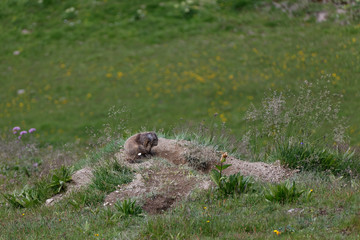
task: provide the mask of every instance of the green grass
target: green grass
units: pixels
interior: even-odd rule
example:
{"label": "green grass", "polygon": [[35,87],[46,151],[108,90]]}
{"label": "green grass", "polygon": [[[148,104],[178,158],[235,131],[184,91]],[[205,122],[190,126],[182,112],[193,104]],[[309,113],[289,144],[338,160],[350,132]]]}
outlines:
{"label": "green grass", "polygon": [[[129,3],[122,1],[50,1],[39,5],[36,1],[8,1],[1,2],[0,19],[2,33],[1,45],[5,47],[0,50],[1,94],[0,112],[2,131],[7,132],[16,124],[25,129],[32,127],[38,128],[37,135],[41,142],[49,142],[55,145],[77,141],[86,144],[89,137],[84,129],[91,127],[97,129],[107,122],[107,111],[114,105],[120,107],[127,106],[129,112],[121,119],[127,119],[126,128],[132,131],[142,127],[171,129],[183,119],[198,122],[216,113],[238,137],[246,128],[243,117],[250,103],[259,103],[269,88],[283,90],[288,88],[297,93],[299,83],[305,80],[314,81],[324,74],[335,74],[332,83],[335,91],[345,95],[342,114],[349,119],[349,133],[354,144],[359,143],[359,117],[354,110],[359,108],[359,97],[356,91],[358,85],[357,76],[359,72],[359,26],[352,20],[349,25],[343,26],[333,18],[323,23],[316,23],[314,19],[303,21],[305,10],[298,11],[299,17],[290,18],[278,9],[262,7],[241,10],[219,9],[211,4],[203,7],[192,18],[185,18],[175,11],[172,2],[165,6],[158,5],[161,1],[146,1],[146,16],[140,20],[132,20],[144,2],[138,1]],[[65,10],[72,7],[78,12],[75,18],[70,20],[74,25],[64,22]],[[306,9],[310,12],[320,8],[315,3]],[[22,29],[28,29],[32,34],[21,34]],[[16,94],[19,89],[26,89],[23,95]],[[121,118],[110,120],[116,125]],[[15,50],[21,51],[20,55],[12,55]]]}
{"label": "green grass", "polygon": [[118,185],[120,185],[131,182],[133,177],[132,171],[126,167],[125,167],[120,164],[115,160],[109,160],[99,164],[100,165],[95,168],[94,172],[93,187],[104,192],[109,193],[115,190]]}
{"label": "green grass", "polygon": [[[121,165],[112,161],[105,161],[100,157],[96,163],[94,175],[93,184],[77,192],[73,192],[63,200],[51,207],[46,207],[38,204],[20,209],[6,206],[5,198],[0,200],[0,224],[3,228],[0,239],[55,239],[66,237],[71,239],[82,238],[94,239],[99,238],[110,239],[114,238],[141,239],[191,239],[195,238],[204,239],[272,239],[278,237],[274,230],[280,231],[282,237],[296,239],[329,237],[328,233],[332,232],[330,239],[346,238],[351,239],[356,239],[360,236],[359,220],[360,183],[358,177],[344,178],[319,171],[301,172],[291,178],[289,182],[296,182],[296,187],[284,183],[271,185],[253,180],[250,190],[238,195],[220,196],[216,188],[200,192],[195,192],[173,209],[159,215],[149,215],[145,213],[140,217],[134,216],[123,218],[123,210],[110,206],[104,207],[103,203],[107,192],[111,191],[106,186],[113,187],[127,182],[130,175]],[[118,205],[126,209],[127,213],[138,212],[134,200]],[[114,143],[112,142],[98,150],[99,154],[108,153]],[[104,187],[98,188],[96,182],[101,182]],[[88,160],[88,164],[92,165],[96,162]],[[113,180],[121,181],[114,184]]]}
{"label": "green grass", "polygon": [[[21,190],[17,191],[16,190],[12,193],[2,193],[2,195],[9,205],[15,208],[27,208],[34,207],[45,202],[45,200],[61,192],[65,191],[68,183],[72,180],[73,168],[71,167],[62,166],[58,169],[53,170],[49,176],[43,177],[40,179],[32,179],[33,183],[32,186],[25,185]],[[26,179],[27,183],[30,183],[29,179]]]}
{"label": "green grass", "polygon": [[[84,238],[96,239],[97,235],[101,238],[160,239],[169,239],[176,236],[181,239],[197,238],[204,239],[214,238],[227,239],[272,239],[278,236],[272,230],[290,229],[294,232],[286,232],[281,234],[293,239],[316,238],[326,237],[332,239],[346,238],[351,239],[357,239],[360,233],[358,217],[360,196],[357,187],[344,180],[330,180],[324,175],[304,174],[294,178],[299,189],[313,189],[313,193],[309,201],[303,195],[297,202],[280,204],[267,202],[264,197],[262,189],[267,186],[256,181],[254,187],[255,191],[225,199],[215,197],[217,193],[212,191],[194,194],[186,201],[179,204],[176,208],[161,215],[145,215],[141,217],[121,218],[116,208],[104,208],[95,196],[99,196],[99,192],[89,191],[77,193],[80,197],[86,193],[91,201],[74,207],[66,201],[52,207],[39,207],[18,210],[0,207],[1,215],[0,223],[3,227],[1,239],[55,239],[65,236],[69,238]],[[69,198],[80,202],[80,198],[74,195]],[[331,236],[327,235],[331,231]]]}
{"label": "green grass", "polygon": [[320,148],[315,145],[301,143],[297,144],[284,143],[278,146],[277,147],[270,157],[271,158],[276,160],[280,160],[282,164],[294,169],[309,171],[328,171],[334,174],[349,175],[349,169],[353,174],[358,175],[360,171],[360,163],[355,155],[356,150],[347,149],[347,151],[343,152],[324,148]]}

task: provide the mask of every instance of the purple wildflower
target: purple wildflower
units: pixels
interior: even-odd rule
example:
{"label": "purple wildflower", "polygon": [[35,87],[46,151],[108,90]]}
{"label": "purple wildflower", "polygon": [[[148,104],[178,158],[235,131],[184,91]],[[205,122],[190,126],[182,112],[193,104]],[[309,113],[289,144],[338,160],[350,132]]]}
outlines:
{"label": "purple wildflower", "polygon": [[16,134],[18,130],[19,132],[20,128],[20,127],[17,126],[13,128],[13,133]]}
{"label": "purple wildflower", "polygon": [[303,142],[299,143],[302,145],[303,145]]}
{"label": "purple wildflower", "polygon": [[20,133],[20,137],[21,136],[25,134],[27,134],[27,131],[21,131]]}
{"label": "purple wildflower", "polygon": [[32,128],[27,131],[30,133],[32,133],[36,131],[36,129],[34,128]]}

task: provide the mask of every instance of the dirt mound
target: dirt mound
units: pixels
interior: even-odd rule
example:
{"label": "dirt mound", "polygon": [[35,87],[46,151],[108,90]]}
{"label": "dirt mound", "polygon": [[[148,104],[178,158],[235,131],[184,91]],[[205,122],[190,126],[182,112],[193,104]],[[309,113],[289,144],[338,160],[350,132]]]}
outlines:
{"label": "dirt mound", "polygon": [[[213,185],[209,177],[209,171],[218,163],[222,153],[208,147],[200,146],[184,140],[180,141],[162,138],[159,138],[158,145],[153,148],[153,157],[140,159],[133,163],[126,161],[126,157],[123,150],[115,154],[116,160],[122,164],[135,171],[135,178],[131,183],[119,186],[117,190],[109,194],[105,199],[104,206],[113,205],[115,202],[130,198],[136,198],[147,212],[153,214],[162,212],[173,206],[180,200],[185,198],[195,189],[207,189]],[[287,169],[281,166],[279,162],[273,164],[269,164],[261,162],[250,162],[242,161],[233,157],[229,156],[226,163],[232,165],[223,172],[227,175],[234,174],[239,172],[243,175],[247,176],[251,176],[260,181],[273,182],[278,182],[291,176],[295,171]],[[52,205],[75,190],[77,190],[91,183],[91,179],[93,175],[90,168],[84,168],[74,173],[72,177],[72,181],[68,186],[66,193],[57,195],[46,201],[46,205]]]}
{"label": "dirt mound", "polygon": [[280,161],[276,161],[276,162],[272,164],[268,164],[263,162],[250,162],[242,161],[232,157],[228,157],[226,164],[232,164],[232,166],[223,171],[225,175],[229,175],[234,174],[239,172],[243,175],[247,176],[251,176],[258,180],[266,182],[279,182],[283,180],[288,178],[296,172],[296,171],[284,168],[280,165]]}
{"label": "dirt mound", "polygon": [[[121,186],[115,191],[111,193],[106,197],[104,205],[113,205],[116,201],[131,198],[135,198],[140,199],[143,209],[149,213],[159,213],[169,208],[188,195],[195,189],[208,189],[212,184],[208,177],[208,173],[220,159],[221,153],[212,149],[213,148],[195,145],[188,141],[182,140],[180,141],[162,138],[159,138],[158,146],[153,148],[154,157],[150,159],[143,158],[135,163],[130,163],[125,160],[123,150],[114,155],[118,161],[137,172],[134,181],[126,185]],[[278,182],[291,176],[295,172],[284,168],[278,162],[271,164],[260,162],[250,162],[242,161],[233,157],[229,156],[226,163],[233,165],[225,170],[224,174],[228,175],[240,172],[246,176],[252,176],[257,180],[269,182]],[[198,170],[197,174],[194,175],[193,169]]]}
{"label": "dirt mound", "polygon": [[[208,173],[218,162],[221,156],[221,152],[216,151],[210,147],[207,147],[195,145],[188,141],[183,140],[179,141],[163,138],[159,138],[158,146],[154,147],[153,150],[156,156],[163,158],[177,165],[185,164],[189,164],[191,167],[204,173]],[[279,161],[272,164],[261,162],[249,162],[240,160],[233,157],[229,156],[226,162],[228,164],[232,164],[232,166],[225,170],[223,174],[229,175],[240,172],[242,175],[251,176],[258,180],[268,182],[279,182],[290,177],[294,172],[294,170],[287,169],[281,166]]]}
{"label": "dirt mound", "polygon": [[140,199],[143,209],[150,213],[159,213],[167,209],[179,200],[189,195],[194,188],[201,188],[203,189],[210,186],[209,180],[200,178],[192,175],[189,169],[184,168],[171,164],[160,158],[155,158],[142,163],[133,163],[133,169],[138,169],[134,181],[126,185],[119,186],[119,189],[111,193],[106,197],[104,205],[112,205],[119,200],[121,201],[128,198],[135,198]]}
{"label": "dirt mound", "polygon": [[75,172],[72,176],[72,180],[67,186],[66,192],[62,194],[58,194],[49,199],[46,200],[45,205],[49,206],[54,204],[70,194],[71,192],[76,191],[85,186],[89,185],[93,176],[91,168],[85,168]]}

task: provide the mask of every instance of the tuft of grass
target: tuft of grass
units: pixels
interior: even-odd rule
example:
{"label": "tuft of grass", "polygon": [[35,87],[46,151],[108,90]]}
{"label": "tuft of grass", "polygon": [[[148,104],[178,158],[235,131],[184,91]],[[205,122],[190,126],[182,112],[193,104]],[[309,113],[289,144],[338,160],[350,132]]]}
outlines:
{"label": "tuft of grass", "polygon": [[351,151],[350,148],[343,153],[337,151],[331,150],[324,148],[320,148],[314,145],[301,143],[291,143],[287,142],[289,143],[278,144],[276,148],[273,152],[270,158],[274,160],[280,160],[282,164],[294,169],[299,169],[302,171],[328,171],[334,174],[350,175],[350,173],[354,175],[358,175],[360,168],[360,163],[355,157],[355,151]]}
{"label": "tuft of grass", "polygon": [[142,212],[142,210],[140,206],[136,205],[136,200],[126,199],[125,200],[121,202],[119,201],[114,204],[115,209],[124,217],[133,216],[139,216]]}
{"label": "tuft of grass", "polygon": [[92,187],[89,187],[84,190],[70,194],[71,195],[67,198],[66,205],[71,205],[74,209],[79,210],[85,207],[93,207],[98,205],[104,201],[106,194],[103,192],[99,190]]}
{"label": "tuft of grass", "polygon": [[114,191],[118,185],[119,185],[131,182],[133,175],[132,171],[126,167],[122,166],[120,163],[113,159],[111,160],[107,160],[100,164],[95,169],[93,173],[94,174],[93,181],[92,185],[97,189],[104,192],[108,193]]}
{"label": "tuft of grass", "polygon": [[267,188],[265,190],[264,196],[267,201],[272,202],[278,202],[282,204],[289,203],[291,203],[297,201],[301,195],[306,191],[304,190],[297,190],[295,183],[295,181],[291,182],[293,183],[287,182],[282,183],[275,185],[271,185]]}

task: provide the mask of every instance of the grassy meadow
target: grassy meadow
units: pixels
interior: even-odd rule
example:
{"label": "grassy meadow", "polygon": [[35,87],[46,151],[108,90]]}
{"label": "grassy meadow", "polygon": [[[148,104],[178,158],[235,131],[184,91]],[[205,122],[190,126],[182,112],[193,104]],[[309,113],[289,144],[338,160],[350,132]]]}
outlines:
{"label": "grassy meadow", "polygon": [[[321,3],[317,1],[223,0],[134,0],[130,1],[110,0],[1,0],[0,8],[0,239],[281,239],[359,239],[360,235],[360,113],[360,2],[351,0]],[[134,177],[132,172],[112,160],[128,136],[143,129],[156,131],[160,137],[189,140],[200,146],[209,146],[247,161],[276,162],[299,171],[288,182],[296,182],[296,189],[289,190],[288,185],[253,181],[250,190],[236,194],[220,195],[221,184],[208,190],[194,192],[174,208],[158,215],[151,215],[131,206],[103,207],[105,196],[119,185],[127,183]],[[90,185],[50,207],[44,206],[46,199],[65,190],[72,173],[86,166],[94,167],[95,174]],[[36,127],[36,132],[20,137],[12,132],[15,125],[24,130]],[[325,12],[327,21],[320,21],[318,16]]]}
{"label": "grassy meadow", "polygon": [[[251,103],[258,105],[272,90],[297,92],[300,84],[305,80],[315,81],[323,75],[330,74],[333,91],[344,95],[341,115],[348,119],[348,133],[353,144],[359,144],[360,138],[358,109],[360,100],[358,78],[360,69],[359,38],[360,27],[355,17],[331,15],[327,22],[317,23],[314,14],[321,7],[334,13],[335,7],[331,4],[322,6],[311,2],[290,16],[266,1],[254,5],[244,0],[244,7],[240,9],[221,7],[213,1],[194,1],[190,8],[194,15],[185,14],[181,6],[173,7],[176,2],[146,1],[92,1],[16,1],[6,0],[1,3],[0,17],[2,34],[1,43],[1,82],[0,123],[3,136],[11,131],[12,127],[36,128],[41,142],[57,145],[75,141],[88,142],[87,128],[98,128],[108,121],[107,117],[109,109],[114,106],[120,109],[127,107],[127,114],[121,118],[127,122],[126,129],[136,132],[140,127],[170,130],[183,120],[197,123],[216,113],[237,136],[241,136],[246,126],[243,120],[246,111]],[[20,88],[26,91],[19,95]]]}

